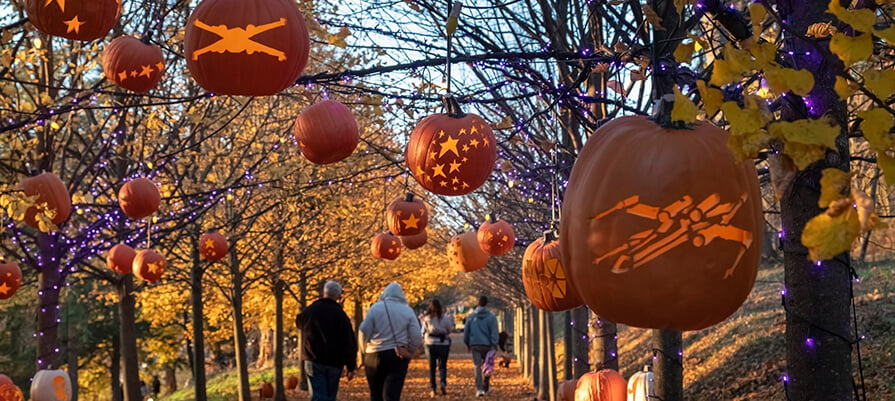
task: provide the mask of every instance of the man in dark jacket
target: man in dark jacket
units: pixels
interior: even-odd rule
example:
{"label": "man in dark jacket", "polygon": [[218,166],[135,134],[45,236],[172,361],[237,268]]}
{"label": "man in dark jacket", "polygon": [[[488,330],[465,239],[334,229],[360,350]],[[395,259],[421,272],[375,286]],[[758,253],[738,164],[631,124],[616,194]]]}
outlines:
{"label": "man in dark jacket", "polygon": [[344,368],[347,368],[347,379],[352,380],[356,369],[357,341],[350,321],[338,301],[341,296],[342,289],[340,284],[334,281],[326,281],[323,290],[323,296],[312,304],[296,317],[296,325],[302,331],[303,341],[301,358],[304,364],[310,387],[311,401],[335,401],[337,396],[339,381]]}
{"label": "man in dark jacket", "polygon": [[496,350],[499,340],[498,325],[496,317],[486,307],[488,303],[488,298],[484,296],[479,297],[478,307],[466,319],[464,329],[464,342],[472,353],[475,369],[476,396],[481,397],[490,391],[490,376],[483,376],[482,367],[487,357],[489,351]]}

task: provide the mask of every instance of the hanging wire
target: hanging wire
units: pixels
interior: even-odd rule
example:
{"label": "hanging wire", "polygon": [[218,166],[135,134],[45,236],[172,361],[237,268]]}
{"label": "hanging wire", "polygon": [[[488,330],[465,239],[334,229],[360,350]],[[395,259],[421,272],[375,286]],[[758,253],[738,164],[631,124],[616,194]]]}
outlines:
{"label": "hanging wire", "polygon": [[457,0],[451,4],[451,0],[447,0],[450,10],[445,29],[446,29],[447,40],[446,55],[446,91],[449,96],[451,93],[451,60],[452,38],[457,28],[461,11],[463,6],[462,1]]}

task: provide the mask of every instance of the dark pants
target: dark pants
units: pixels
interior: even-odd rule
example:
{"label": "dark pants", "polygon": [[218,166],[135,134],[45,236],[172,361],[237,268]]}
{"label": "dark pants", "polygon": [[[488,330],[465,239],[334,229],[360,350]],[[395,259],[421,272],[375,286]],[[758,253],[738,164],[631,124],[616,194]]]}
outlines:
{"label": "dark pants", "polygon": [[475,369],[475,382],[477,390],[486,392],[490,391],[490,376],[483,377],[482,366],[486,358],[487,353],[493,348],[487,345],[473,345],[470,347],[473,358]]}
{"label": "dark pants", "polygon": [[430,387],[434,392],[436,389],[436,365],[440,372],[440,381],[441,387],[446,387],[447,369],[447,360],[449,355],[450,347],[449,345],[428,345],[429,363],[429,371]]}
{"label": "dark pants", "polygon": [[364,357],[365,372],[370,390],[370,397],[371,401],[399,401],[408,369],[409,360],[398,358],[394,350],[393,349],[372,353],[366,353]]}
{"label": "dark pants", "polygon": [[312,361],[304,361],[305,370],[308,377],[310,396],[310,401],[336,401],[340,377],[343,368],[320,364]]}

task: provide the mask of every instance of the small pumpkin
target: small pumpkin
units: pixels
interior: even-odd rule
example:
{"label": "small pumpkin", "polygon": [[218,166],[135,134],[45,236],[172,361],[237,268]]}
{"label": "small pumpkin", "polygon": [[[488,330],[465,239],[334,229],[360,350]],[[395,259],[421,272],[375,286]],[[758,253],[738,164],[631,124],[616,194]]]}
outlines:
{"label": "small pumpkin", "polygon": [[555,239],[552,233],[548,233],[542,238],[535,240],[527,247],[523,257],[522,280],[526,295],[537,308],[547,311],[563,311],[579,307],[584,304],[571,284],[562,264],[562,252],[559,244]]}
{"label": "small pumpkin", "polygon": [[150,249],[136,251],[137,252],[133,262],[133,274],[140,279],[151,283],[156,281],[162,277],[166,270],[166,261],[165,257]]}
{"label": "small pumpkin", "polygon": [[325,100],[311,106],[298,115],[293,128],[293,133],[303,156],[313,163],[320,165],[333,163],[343,160],[352,154],[360,141],[357,122],[352,112],[342,103],[331,100]]}
{"label": "small pumpkin", "polygon": [[489,258],[489,255],[482,251],[476,238],[476,233],[471,231],[467,231],[452,237],[448,245],[447,250],[449,261],[451,266],[463,272],[471,272],[480,269],[486,265]]}
{"label": "small pumpkin", "polygon": [[69,216],[71,211],[71,198],[66,187],[60,179],[55,175],[47,171],[36,176],[28,177],[23,179],[19,187],[26,195],[31,196],[38,195],[34,205],[28,208],[25,214],[25,223],[34,228],[39,228],[39,224],[36,217],[39,211],[51,217],[50,220],[53,224],[59,224],[66,220]]}
{"label": "small pumpkin", "polygon": [[557,388],[557,393],[556,397],[557,401],[575,401],[575,394],[577,383],[577,378],[572,380],[564,380],[559,382]]}
{"label": "small pumpkin", "polygon": [[11,298],[21,286],[22,273],[17,263],[13,261],[4,259],[3,257],[0,257],[0,300],[3,300]]}
{"label": "small pumpkin", "polygon": [[420,121],[412,132],[405,153],[406,165],[417,182],[428,191],[443,195],[462,195],[470,193],[482,185],[488,178],[494,168],[497,154],[496,139],[490,126],[480,117],[474,114],[464,114],[455,98],[449,96],[445,98],[446,113],[433,114]]}
{"label": "small pumpkin", "polygon": [[492,256],[500,256],[510,251],[515,243],[515,235],[511,224],[503,220],[498,220],[496,215],[492,214],[490,220],[485,222],[478,228],[477,235],[478,242],[482,250],[486,253]]}
{"label": "small pumpkin", "polygon": [[286,380],[285,385],[285,389],[288,390],[294,390],[298,387],[299,383],[299,381],[298,377],[294,376],[288,376]]}
{"label": "small pumpkin", "polygon": [[13,383],[7,378],[8,382],[4,382],[0,381],[0,401],[24,401],[24,397],[22,392],[20,388]]}
{"label": "small pumpkin", "polygon": [[419,233],[415,235],[399,236],[401,240],[403,246],[410,250],[417,249],[421,247],[426,244],[428,239],[428,235],[425,229],[423,229]]}
{"label": "small pumpkin", "polygon": [[628,379],[627,390],[627,401],[652,401],[656,399],[655,394],[653,380],[653,373],[649,371],[649,366],[645,366],[643,371],[635,373]]}
{"label": "small pumpkin", "polygon": [[64,370],[39,370],[35,375],[31,384],[30,393],[31,401],[69,401],[72,393],[72,385],[69,375]]}
{"label": "small pumpkin", "polygon": [[141,177],[125,183],[120,189],[118,194],[120,207],[129,218],[136,220],[141,219],[150,215],[157,211],[161,202],[161,197],[157,186],[151,181],[145,178]]}
{"label": "small pumpkin", "polygon": [[143,41],[131,36],[121,36],[111,41],[104,49],[102,65],[105,76],[117,85],[125,89],[138,93],[145,93],[155,87],[161,79],[164,71],[164,58],[160,47]]}
{"label": "small pumpkin", "polygon": [[388,205],[386,215],[386,224],[389,230],[399,236],[409,236],[418,234],[425,229],[428,222],[428,211],[426,206],[420,199],[414,199],[413,193],[407,193],[404,198],[397,198]]}
{"label": "small pumpkin", "polygon": [[272,383],[270,382],[262,382],[260,385],[259,394],[260,398],[264,399],[265,398],[272,398],[274,395],[274,387]]}
{"label": "small pumpkin", "polygon": [[575,401],[626,401],[626,380],[615,370],[605,369],[594,372],[589,372],[581,376],[578,380],[575,392]]}
{"label": "small pumpkin", "polygon": [[38,29],[48,34],[80,41],[91,41],[105,36],[118,21],[121,9],[121,0],[25,0],[25,8],[29,21]]}
{"label": "small pumpkin", "polygon": [[391,233],[380,233],[373,237],[371,244],[371,251],[374,257],[390,260],[394,260],[400,255],[401,249],[401,242],[399,238]]}
{"label": "small pumpkin", "polygon": [[205,259],[211,261],[216,261],[225,257],[229,249],[229,244],[226,238],[219,231],[210,230],[207,232],[202,234],[199,239],[199,247],[201,256]]}
{"label": "small pumpkin", "polygon": [[133,263],[136,256],[136,251],[131,247],[122,243],[114,246],[109,250],[106,260],[107,266],[112,270],[120,274],[130,274],[133,270]]}

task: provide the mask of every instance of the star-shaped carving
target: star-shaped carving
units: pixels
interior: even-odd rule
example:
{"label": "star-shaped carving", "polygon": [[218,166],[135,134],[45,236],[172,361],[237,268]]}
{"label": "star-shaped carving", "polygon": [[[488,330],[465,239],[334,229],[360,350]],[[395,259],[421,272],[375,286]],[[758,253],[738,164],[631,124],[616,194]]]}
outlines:
{"label": "star-shaped carving", "polygon": [[139,76],[146,76],[147,79],[151,77],[152,72],[156,71],[149,65],[144,65],[140,67],[142,69],[140,73],[139,72]]}
{"label": "star-shaped carving", "polygon": [[163,71],[164,69],[164,63],[162,62],[160,62],[155,65],[157,70],[159,71]]}
{"label": "star-shaped carving", "polygon": [[0,282],[0,294],[7,295],[12,288],[8,286],[6,282]]}
{"label": "star-shaped carving", "polygon": [[411,213],[409,218],[402,220],[401,221],[407,229],[412,228],[419,228],[418,223],[420,221],[415,215]]}
{"label": "star-shaped carving", "polygon": [[441,181],[439,182],[440,186],[445,187],[447,186],[448,182],[446,181]]}
{"label": "star-shaped carving", "polygon": [[437,155],[435,151],[430,151],[428,154],[428,158],[432,159],[436,159]]}
{"label": "star-shaped carving", "polygon": [[444,137],[445,133],[442,129],[439,133],[438,137],[440,138]]}
{"label": "star-shaped carving", "polygon": [[468,160],[468,157],[463,157],[461,161],[464,163],[468,162],[469,158]]}
{"label": "star-shaped carving", "polygon": [[147,264],[148,269],[147,269],[149,273],[157,274],[161,274],[165,272],[165,267],[163,262],[153,262]]}
{"label": "star-shaped carving", "polygon": [[467,134],[467,130],[464,128],[460,128],[459,131],[458,135],[461,136],[465,135]]}
{"label": "star-shaped carving", "polygon": [[470,148],[468,144],[464,144],[466,145],[463,145],[462,150],[464,152],[468,152]]}
{"label": "star-shaped carving", "polygon": [[46,0],[44,7],[49,7],[49,5],[55,1],[58,5],[60,7],[60,11],[64,13],[65,4],[65,0]]}
{"label": "star-shaped carving", "polygon": [[468,143],[471,145],[476,148],[478,147],[479,143],[480,143],[478,139],[473,139]]}
{"label": "star-shaped carving", "polygon": [[462,187],[465,189],[469,187],[470,186],[467,182],[463,182]]}
{"label": "star-shaped carving", "polygon": [[444,172],[443,173],[443,168],[446,166],[443,164],[438,164],[432,168],[433,172],[432,177],[437,177],[439,176],[447,178]]}
{"label": "star-shaped carving", "polygon": [[66,33],[69,33],[73,32],[77,34],[79,31],[80,27],[86,23],[86,22],[79,21],[77,14],[75,17],[69,20],[63,22],[67,27]]}
{"label": "star-shaped carving", "polygon": [[420,166],[417,166],[416,169],[416,176],[422,177],[426,176],[425,173],[424,169]]}
{"label": "star-shaped carving", "polygon": [[490,142],[489,139],[485,138],[483,140],[483,146],[485,147],[489,146]]}
{"label": "star-shaped carving", "polygon": [[450,163],[450,168],[449,173],[453,173],[454,171],[458,171],[462,163],[455,161]]}
{"label": "star-shaped carving", "polygon": [[118,75],[118,77],[120,81],[125,81],[123,80],[127,79],[128,75],[127,71],[121,71]]}
{"label": "star-shaped carving", "polygon": [[441,147],[438,157],[442,157],[446,153],[451,150],[455,155],[459,157],[459,153],[457,147],[458,139],[449,136],[446,140],[440,143]]}
{"label": "star-shaped carving", "polygon": [[131,77],[137,77],[138,73],[136,70],[134,70],[130,72]]}

